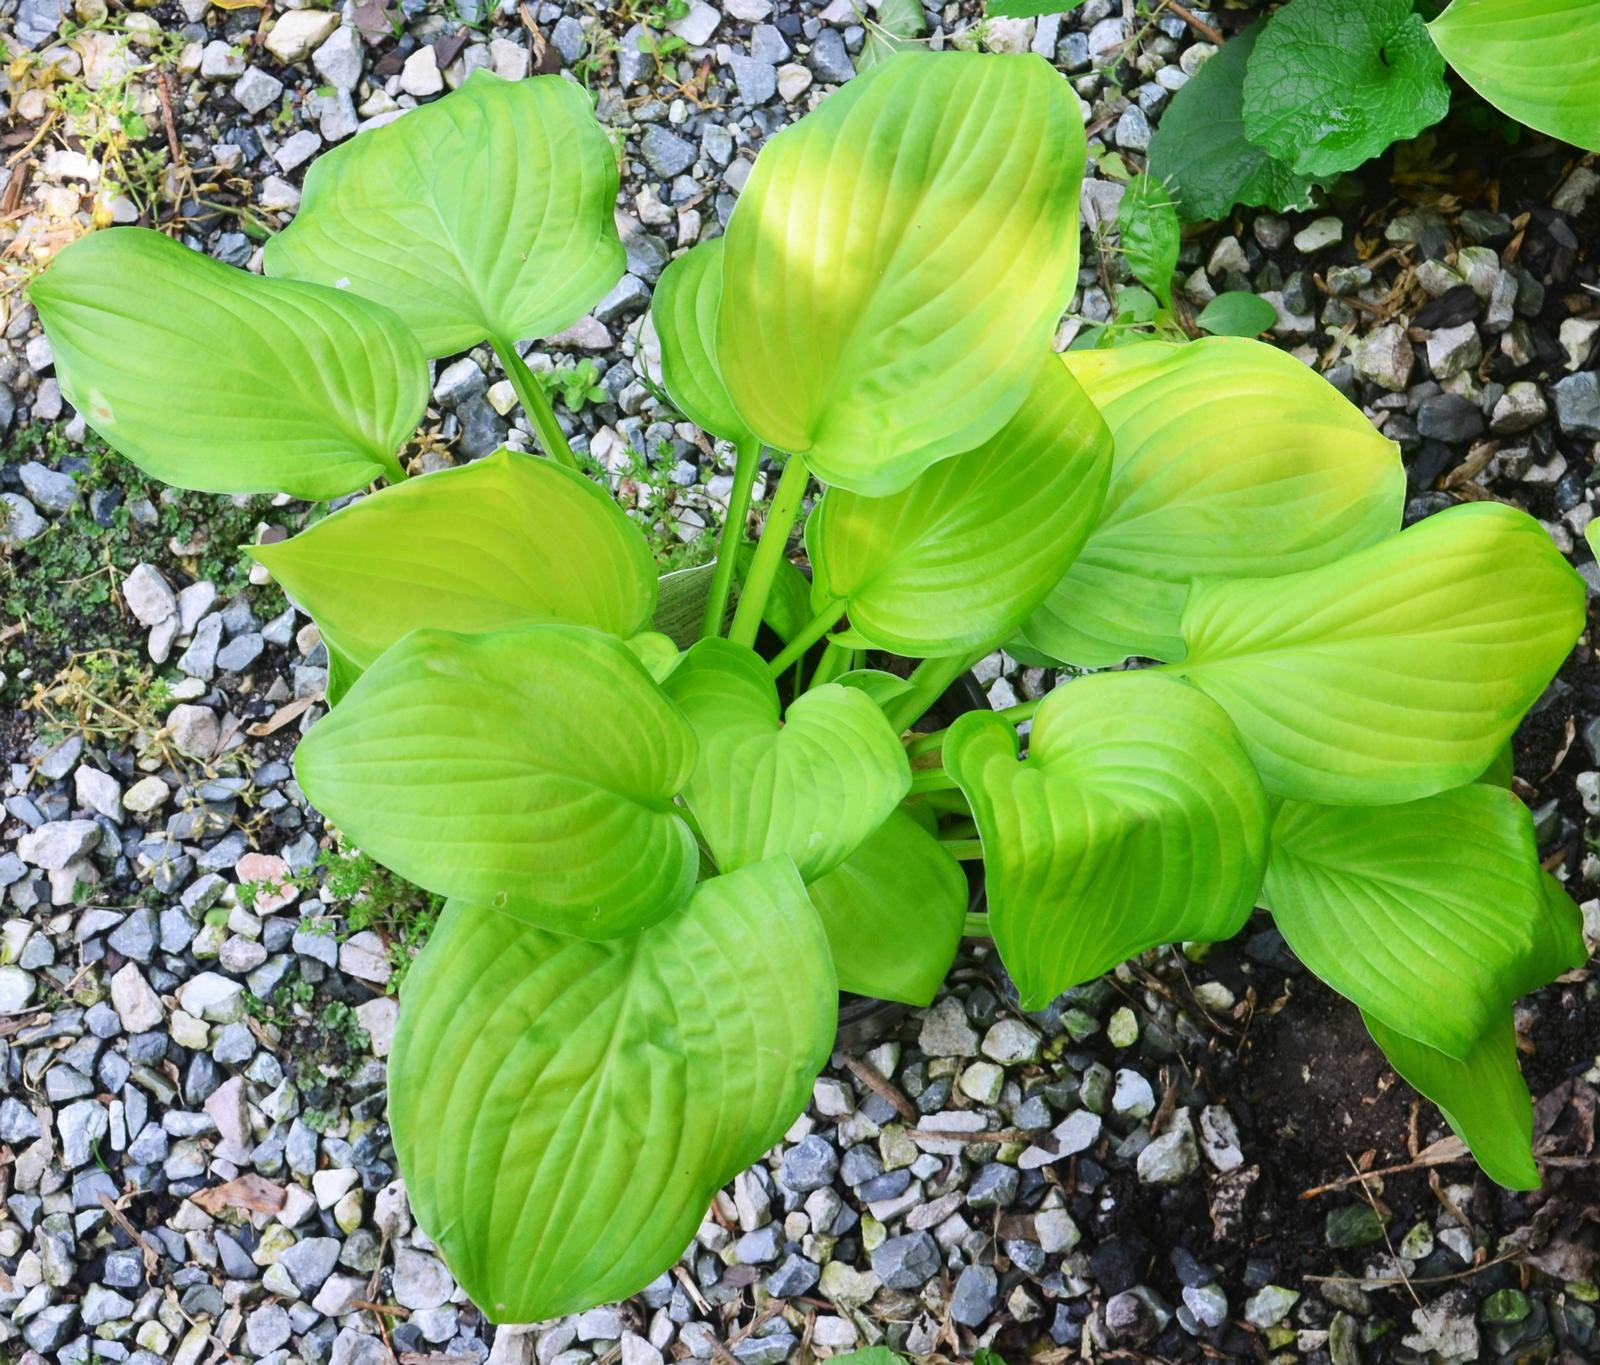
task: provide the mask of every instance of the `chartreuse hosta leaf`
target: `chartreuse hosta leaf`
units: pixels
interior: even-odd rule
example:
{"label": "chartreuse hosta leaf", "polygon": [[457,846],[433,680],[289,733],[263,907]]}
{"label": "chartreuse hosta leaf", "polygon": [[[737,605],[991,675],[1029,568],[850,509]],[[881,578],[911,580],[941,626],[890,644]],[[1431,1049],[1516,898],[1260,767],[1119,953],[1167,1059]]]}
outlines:
{"label": "chartreuse hosta leaf", "polygon": [[[826,937],[792,863],[778,858],[700,883],[685,906],[637,935],[605,943],[570,937],[465,903],[452,902],[407,978],[390,1067],[390,1122],[413,1209],[474,1301],[496,1322],[543,1321],[634,1293],[677,1260],[719,1186],[762,1156],[802,1111],[831,1048],[837,1020],[836,983]],[[626,862],[635,850],[620,844],[611,855]]]}
{"label": "chartreuse hosta leaf", "polygon": [[724,237],[696,245],[668,265],[657,282],[651,300],[651,316],[660,344],[663,385],[683,415],[707,432],[730,441],[745,442],[752,439],[723,382],[715,353],[716,325],[720,302]]}
{"label": "chartreuse hosta leaf", "polygon": [[1017,762],[1017,735],[1003,719],[976,712],[958,719],[943,744],[944,765],[970,801],[983,844],[991,932],[1027,1009],[1041,1008],[1060,993],[1159,943],[1227,938],[1242,925],[1255,902],[1266,852],[1267,804],[1261,786],[1225,713],[1201,695],[1151,672],[1094,675],[1053,691],[1035,714],[1026,762]]}
{"label": "chartreuse hosta leaf", "polygon": [[1412,0],[1291,0],[1268,19],[1251,53],[1243,84],[1244,135],[1302,175],[1327,176],[1355,168],[1397,141],[1409,139],[1445,116],[1450,92],[1444,80],[1444,62]]}
{"label": "chartreuse hosta leaf", "polygon": [[969,897],[968,883],[959,863],[905,809],[898,809],[836,868],[810,884],[809,893],[827,931],[841,990],[922,1006],[929,1005],[951,967],[962,936]]}
{"label": "chartreuse hosta leaf", "polygon": [[782,854],[790,855],[808,882],[832,870],[881,825],[910,788],[910,769],[901,743],[876,703],[861,689],[828,685],[807,691],[780,720],[779,694],[765,664],[752,650],[714,637],[695,644],[666,682],[666,691],[687,718],[698,741],[698,758],[682,794],[720,869],[727,871]]}
{"label": "chartreuse hosta leaf", "polygon": [[[1540,1181],[1531,1150],[1532,1104],[1520,1072],[1511,1013],[1508,1009],[1493,1020],[1460,1061],[1418,1042],[1363,1013],[1363,1022],[1398,1073],[1440,1107],[1452,1129],[1467,1143],[1481,1167],[1497,1182],[1514,1189],[1535,1189]],[[1582,914],[1558,882],[1547,873],[1542,873],[1545,907],[1539,930],[1550,937],[1550,960],[1566,967],[1579,967],[1587,957],[1581,937]]]}
{"label": "chartreuse hosta leaf", "polygon": [[392,647],[353,685],[344,700],[301,741],[296,755],[297,778],[313,802],[366,852],[426,889],[509,912],[544,927],[599,940],[632,933],[682,905],[699,870],[696,841],[671,804],[694,768],[696,737],[627,645],[598,631],[565,625],[533,625],[478,636],[419,629]]}
{"label": "chartreuse hosta leaf", "polygon": [[1476,1161],[1490,1178],[1511,1189],[1532,1190],[1539,1186],[1538,1169],[1532,1155],[1533,1105],[1517,1061],[1515,1029],[1509,1008],[1473,1044],[1465,1058],[1458,1060],[1394,1031],[1364,1012],[1362,1022],[1400,1076],[1439,1107],[1453,1131],[1468,1144]]}
{"label": "chartreuse hosta leaf", "polygon": [[1428,26],[1431,37],[1450,65],[1477,93],[1518,122],[1590,150],[1600,150],[1600,16],[1591,0],[1456,0]]}
{"label": "chartreuse hosta leaf", "polygon": [[1085,152],[1078,100],[1065,79],[1038,57],[906,51],[862,74],[764,146],[726,232],[717,341],[719,367],[738,412],[765,443],[801,455],[826,482],[875,496],[896,492],[934,461],[969,450],[998,431],[1022,403],[1078,277],[1077,205]]}
{"label": "chartreuse hosta leaf", "polygon": [[488,338],[504,343],[558,332],[582,317],[622,275],[626,258],[612,216],[619,181],[616,156],[582,87],[555,75],[509,83],[481,69],[449,96],[319,157],[306,177],[300,211],[291,225],[268,242],[264,261],[269,274],[316,281],[379,300],[397,311],[430,357],[453,354]]}
{"label": "chartreuse hosta leaf", "polygon": [[1285,801],[1274,819],[1264,898],[1286,940],[1309,969],[1383,1025],[1459,1061],[1467,1058],[1476,1041],[1510,1010],[1512,1001],[1586,958],[1578,927],[1546,893],[1529,812],[1513,794],[1476,782],[1396,807],[1328,806]]}
{"label": "chartreuse hosta leaf", "polygon": [[415,478],[337,511],[291,540],[254,547],[252,553],[316,620],[322,632],[357,669],[370,667],[387,648],[415,628],[430,627],[473,633],[538,622],[567,622],[626,637],[646,628],[652,618],[657,588],[653,559],[641,533],[605,491],[570,469],[536,457],[503,450],[475,463]]}
{"label": "chartreuse hosta leaf", "polygon": [[152,230],[128,227],[96,232],[66,247],[27,290],[50,339],[63,392],[98,434],[147,473],[175,486],[217,493],[280,492],[315,501],[348,493],[385,474],[401,477],[395,452],[413,433],[428,396],[428,373],[416,342],[394,314],[365,300],[299,282],[266,280],[223,265]]}
{"label": "chartreuse hosta leaf", "polygon": [[1077,665],[1105,666],[1135,655],[1171,660],[1184,654],[1179,624],[1193,578],[1268,577],[1324,565],[1393,534],[1400,525],[1406,479],[1396,446],[1376,433],[1366,417],[1312,370],[1272,346],[1240,338],[1211,338],[1183,344],[1148,342],[1114,349],[1068,352],[1064,362],[1105,416],[1115,442],[1113,472],[1104,505],[1083,549],[1023,628],[1024,643],[1045,655]]}
{"label": "chartreuse hosta leaf", "polygon": [[1270,794],[1339,804],[1397,804],[1474,780],[1486,769],[1558,668],[1584,627],[1584,583],[1533,518],[1498,503],[1456,506],[1326,567],[1276,578],[1197,583],[1182,619],[1188,657],[1173,668],[1220,703],[1234,720]]}
{"label": "chartreuse hosta leaf", "polygon": [[841,488],[829,489],[807,527],[807,543],[814,567],[813,605],[845,600],[854,634],[877,647],[916,657],[952,655],[1004,637],[1016,629],[1071,563],[1100,509],[1111,467],[1111,436],[1092,403],[1055,355],[1046,349],[1037,360],[1034,388],[1014,417],[986,444],[933,466],[902,492],[881,498],[865,497]]}

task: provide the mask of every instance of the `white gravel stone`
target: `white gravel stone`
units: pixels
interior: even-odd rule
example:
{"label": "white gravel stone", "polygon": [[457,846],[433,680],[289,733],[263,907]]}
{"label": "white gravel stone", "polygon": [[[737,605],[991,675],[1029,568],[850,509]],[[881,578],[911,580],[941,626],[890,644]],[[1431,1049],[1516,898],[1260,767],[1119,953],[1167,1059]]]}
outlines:
{"label": "white gravel stone", "polygon": [[115,822],[123,815],[123,799],[120,784],[108,773],[88,765],[80,765],[74,775],[75,794],[79,805],[94,811]]}
{"label": "white gravel stone", "polygon": [[172,589],[158,569],[151,564],[143,563],[135,567],[122,582],[121,589],[123,597],[129,609],[142,626],[149,628],[157,625],[174,615],[177,610],[177,599]]}
{"label": "white gravel stone", "polygon": [[286,65],[298,63],[322,45],[340,26],[340,17],[337,11],[309,9],[290,9],[281,14],[266,37],[265,46],[279,61]]}
{"label": "white gravel stone", "polygon": [[178,988],[176,993],[179,1004],[189,1015],[214,1023],[230,1023],[241,1017],[243,1012],[242,999],[243,988],[241,984],[217,973],[207,971],[198,974]]}
{"label": "white gravel stone", "polygon": [[398,1002],[390,996],[376,998],[356,1007],[355,1014],[360,1025],[369,1035],[373,1052],[376,1057],[386,1057],[390,1051],[398,1021]]}
{"label": "white gravel stone", "polygon": [[124,1029],[130,1033],[146,1032],[160,1027],[165,1017],[165,1010],[160,1000],[133,962],[128,962],[113,975],[110,982],[111,1000]]}
{"label": "white gravel stone", "polygon": [[16,846],[17,854],[26,862],[47,871],[61,870],[95,849],[101,842],[102,828],[92,820],[63,820],[45,824],[21,837]]}
{"label": "white gravel stone", "polygon": [[439,93],[443,88],[443,79],[437,64],[437,56],[432,46],[421,46],[406,59],[400,75],[400,83],[402,91],[417,98],[422,98]]}

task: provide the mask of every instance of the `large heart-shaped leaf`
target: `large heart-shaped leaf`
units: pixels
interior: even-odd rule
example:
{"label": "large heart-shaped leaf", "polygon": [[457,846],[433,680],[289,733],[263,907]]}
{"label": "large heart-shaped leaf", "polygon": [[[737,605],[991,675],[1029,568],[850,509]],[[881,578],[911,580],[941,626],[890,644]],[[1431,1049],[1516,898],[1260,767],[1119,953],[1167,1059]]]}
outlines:
{"label": "large heart-shaped leaf", "polygon": [[945,770],[957,781],[972,807],[983,843],[990,926],[1002,959],[1015,980],[1025,1009],[1041,1008],[1067,988],[1091,979],[1131,956],[1163,942],[1225,939],[1240,928],[1255,902],[1266,854],[1267,804],[1259,782],[1226,715],[1207,699],[1152,672],[1096,675],[1074,681],[1050,694],[1035,715],[1026,762],[1018,763],[1016,734],[1001,718],[981,712],[964,716],[952,726],[943,746]]}
{"label": "large heart-shaped leaf", "polygon": [[1518,1064],[1515,1031],[1510,1011],[1505,1011],[1475,1043],[1464,1058],[1458,1060],[1396,1032],[1364,1013],[1364,1025],[1400,1076],[1439,1107],[1450,1127],[1468,1146],[1485,1173],[1505,1187],[1524,1191],[1539,1188],[1539,1172],[1532,1155],[1533,1110],[1530,1096]]}
{"label": "large heart-shaped leaf", "polygon": [[754,439],[734,406],[721,376],[715,352],[716,325],[721,297],[722,262],[725,238],[719,237],[695,246],[668,264],[657,282],[651,300],[651,318],[660,343],[662,383],[682,414],[708,433],[740,444]]}
{"label": "large heart-shaped leaf", "polygon": [[727,230],[717,342],[719,366],[738,412],[766,444],[803,456],[821,479],[871,496],[895,492],[931,463],[972,448],[997,432],[1023,402],[1078,276],[1077,202],[1085,152],[1078,100],[1065,80],[1038,57],[907,50],[861,75],[765,144]]}
{"label": "large heart-shaped leaf", "polygon": [[813,602],[847,601],[852,631],[875,646],[914,657],[950,656],[1004,638],[1017,628],[1072,561],[1099,512],[1111,466],[1111,436],[1092,403],[1053,353],[1044,351],[1028,398],[1007,425],[980,447],[935,465],[900,493],[873,499],[839,488],[829,489],[807,527],[807,544],[815,570]]}
{"label": "large heart-shaped leaf", "polygon": [[1396,446],[1376,433],[1364,414],[1309,368],[1270,345],[1239,338],[1213,338],[1181,344],[1149,342],[1114,349],[1068,352],[1065,363],[1103,413],[1116,443],[1112,477],[1104,506],[1081,552],[1024,626],[1023,642],[1048,657],[1083,666],[1107,666],[1134,655],[1170,660],[1183,657],[1180,619],[1194,578],[1270,577],[1327,564],[1393,534],[1400,526],[1406,479]]}
{"label": "large heart-shaped leaf", "polygon": [[790,855],[808,882],[834,869],[881,824],[909,790],[911,772],[902,746],[879,708],[863,690],[830,685],[810,690],[795,702],[781,721],[778,692],[765,664],[753,651],[720,638],[695,644],[666,683],[667,693],[683,712],[699,741],[699,756],[683,794],[720,869],[728,871],[782,854]]}
{"label": "large heart-shaped leaf", "polygon": [[1600,16],[1591,0],[1456,0],[1428,26],[1431,37],[1452,68],[1482,97],[1518,122],[1592,151],[1600,149]]}
{"label": "large heart-shaped leaf", "polygon": [[671,804],[694,768],[695,737],[628,646],[596,631],[563,625],[537,625],[472,636],[436,630],[417,630],[384,653],[298,746],[295,771],[309,798],[364,850],[419,886],[514,914],[544,927],[597,940],[632,933],[682,905],[699,870],[696,841]]}
{"label": "large heart-shaped leaf", "polygon": [[389,1119],[415,1214],[475,1302],[496,1322],[535,1323],[630,1295],[671,1266],[692,1237],[717,1189],[778,1141],[807,1103],[815,1076],[829,1056],[837,1018],[836,983],[823,928],[791,863],[782,858],[703,882],[680,911],[626,940],[598,943],[541,930],[507,916],[458,902],[450,905],[407,977],[389,1071]]}
{"label": "large heart-shaped leaf", "polygon": [[1407,801],[1474,780],[1489,765],[1584,629],[1585,586],[1536,521],[1515,509],[1488,502],[1450,508],[1377,545],[1320,568],[1276,578],[1197,583],[1182,620],[1187,658],[1173,668],[1216,699],[1233,718],[1270,794],[1332,803],[1387,804]]}
{"label": "large heart-shaped leaf", "polygon": [[968,883],[959,863],[905,809],[899,809],[832,871],[810,883],[809,895],[826,929],[841,990],[922,1006],[930,1004],[949,970],[961,940],[969,897]]}
{"label": "large heart-shaped leaf", "polygon": [[1585,959],[1580,932],[1546,896],[1529,812],[1513,794],[1498,787],[1474,783],[1397,807],[1348,807],[1286,801],[1275,816],[1264,898],[1286,940],[1310,970],[1388,1028],[1460,1060],[1518,997]]}
{"label": "large heart-shaped leaf", "polygon": [[500,344],[557,333],[579,319],[621,277],[626,259],[612,216],[619,182],[616,156],[582,87],[555,75],[509,83],[480,68],[452,94],[320,156],[306,177],[300,211],[292,224],[268,242],[264,257],[268,273],[337,286],[391,305],[416,335],[428,356],[450,355],[489,338]]}
{"label": "large heart-shaped leaf", "polygon": [[384,476],[403,478],[395,453],[412,434],[428,397],[428,372],[416,343],[394,314],[365,300],[303,283],[266,280],[229,267],[146,228],[120,228],[91,234],[64,248],[28,291],[50,338],[62,391],[99,435],[148,474],[175,486],[216,493],[281,492],[312,501],[340,496]]}
{"label": "large heart-shaped leaf", "polygon": [[1174,191],[1180,216],[1191,221],[1223,217],[1234,204],[1268,207],[1281,212],[1312,207],[1314,182],[1245,137],[1243,118],[1243,86],[1248,63],[1265,22],[1260,20],[1227,41],[1173,97],[1148,147],[1150,174]]}
{"label": "large heart-shaped leaf", "polygon": [[1413,137],[1445,116],[1450,92],[1444,80],[1444,62],[1412,0],[1290,0],[1267,21],[1248,63],[1243,86],[1244,130],[1247,138],[1303,175],[1327,176],[1355,168],[1385,150],[1391,143]]}
{"label": "large heart-shaped leaf", "polygon": [[604,490],[567,468],[532,456],[502,450],[473,464],[416,478],[350,505],[288,541],[254,547],[252,553],[312,616],[349,663],[364,669],[410,630],[427,627],[475,633],[542,621],[585,625],[626,638],[649,624],[657,598],[654,562],[644,537]]}

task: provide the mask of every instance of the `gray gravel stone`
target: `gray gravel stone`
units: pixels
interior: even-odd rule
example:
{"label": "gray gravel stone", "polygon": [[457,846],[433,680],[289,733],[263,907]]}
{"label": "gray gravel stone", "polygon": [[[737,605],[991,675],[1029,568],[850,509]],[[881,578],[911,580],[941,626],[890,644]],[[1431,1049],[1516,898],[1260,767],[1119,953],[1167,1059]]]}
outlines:
{"label": "gray gravel stone", "polygon": [[696,152],[693,144],[657,125],[651,125],[646,130],[640,142],[640,153],[647,165],[659,176],[670,178],[688,169],[695,162]]}
{"label": "gray gravel stone", "polygon": [[785,1153],[779,1173],[779,1180],[785,1187],[797,1193],[804,1194],[831,1184],[839,1166],[838,1154],[828,1142],[819,1136],[811,1135]]}
{"label": "gray gravel stone", "polygon": [[251,64],[235,83],[232,89],[233,96],[249,114],[256,115],[277,101],[284,88],[283,83],[257,66]]}
{"label": "gray gravel stone", "polygon": [[763,105],[775,96],[777,88],[776,69],[772,64],[747,55],[735,53],[728,58],[728,64],[734,75],[739,98],[745,104],[753,108]]}
{"label": "gray gravel stone", "polygon": [[1600,439],[1600,372],[1584,371],[1564,378],[1553,385],[1551,391],[1557,420],[1563,432],[1590,439]]}
{"label": "gray gravel stone", "polygon": [[25,493],[35,505],[47,512],[59,515],[71,510],[76,504],[79,496],[77,484],[71,476],[58,472],[39,462],[31,461],[21,465],[19,472]]}
{"label": "gray gravel stone", "polygon": [[916,1289],[936,1275],[942,1263],[938,1245],[926,1231],[889,1238],[879,1245],[871,1254],[872,1269],[885,1286],[894,1289]]}
{"label": "gray gravel stone", "polygon": [[22,545],[34,540],[46,530],[48,524],[40,515],[29,500],[17,493],[0,493],[0,512],[4,512],[0,524],[0,545]]}
{"label": "gray gravel stone", "polygon": [[810,67],[820,81],[833,84],[843,84],[854,77],[855,69],[842,37],[835,29],[825,28],[818,34],[808,58]]}
{"label": "gray gravel stone", "polygon": [[960,1324],[973,1328],[981,1327],[994,1312],[998,1301],[998,1283],[996,1273],[990,1266],[968,1265],[960,1274],[952,1291],[949,1309],[951,1317]]}
{"label": "gray gravel stone", "polygon": [[313,1295],[334,1270],[342,1245],[337,1239],[329,1237],[309,1237],[284,1251],[278,1262],[302,1295]]}

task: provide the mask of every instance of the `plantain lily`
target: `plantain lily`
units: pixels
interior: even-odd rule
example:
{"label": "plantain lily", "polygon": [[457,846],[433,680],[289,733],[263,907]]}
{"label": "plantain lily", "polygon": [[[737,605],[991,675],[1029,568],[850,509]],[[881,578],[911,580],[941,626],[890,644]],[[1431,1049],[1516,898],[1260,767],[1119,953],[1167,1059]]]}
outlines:
{"label": "plantain lily", "polygon": [[[267,248],[267,279],[224,268],[150,233],[114,228],[67,248],[32,290],[69,396],[118,451],[180,486],[329,497],[392,480],[256,557],[316,619],[330,654],[332,711],[300,743],[296,772],[308,796],[362,847],[451,903],[406,984],[390,1070],[390,1126],[417,1215],[469,1292],[496,1321],[536,1321],[638,1290],[679,1257],[716,1189],[790,1128],[832,1046],[838,989],[928,1005],[969,922],[966,862],[983,861],[990,934],[1030,1009],[1149,947],[1231,935],[1263,904],[1310,968],[1356,1004],[1400,1073],[1438,1101],[1495,1180],[1536,1184],[1511,1001],[1580,960],[1575,907],[1540,871],[1528,811],[1486,773],[1583,628],[1583,585],[1531,518],[1493,503],[1456,508],[1402,532],[1398,451],[1312,372],[1258,342],[1227,338],[1055,356],[1050,333],[1075,286],[1083,133],[1071,89],[1038,58],[910,51],[881,61],[763,149],[724,238],[690,248],[663,274],[652,310],[666,389],[684,414],[735,446],[735,482],[715,568],[658,580],[641,531],[575,463],[516,343],[570,324],[616,279],[615,163],[577,88],[549,76],[509,85],[482,71],[445,99],[333,152],[311,173],[300,218]],[[408,480],[399,454],[425,399],[424,359],[489,339],[502,356],[550,459],[512,452]],[[928,710],[974,660],[1003,645],[1075,669],[1150,661],[1069,681],[1043,701],[934,728]],[[763,444],[783,466],[758,545],[740,543]],[[827,486],[806,524],[810,584],[787,558],[813,473]]]}

